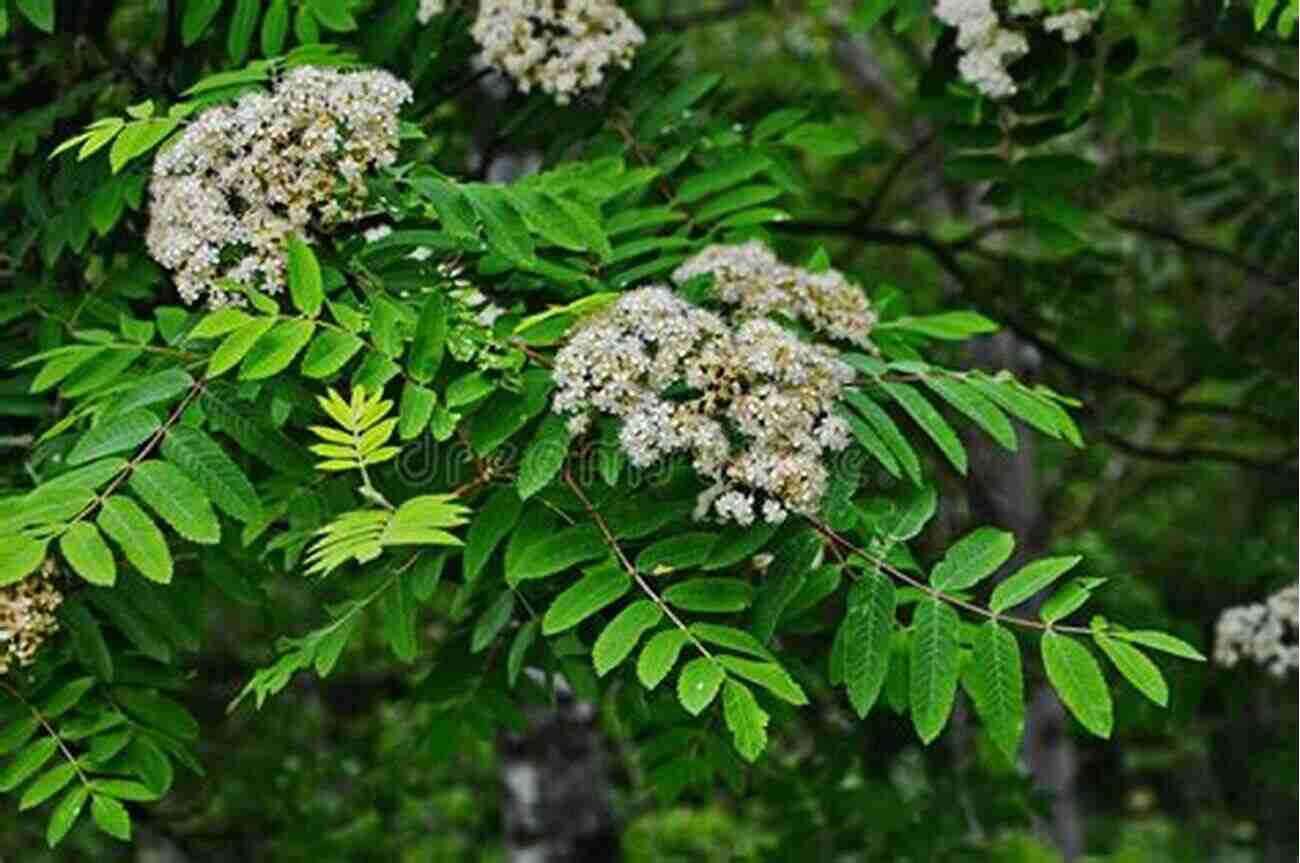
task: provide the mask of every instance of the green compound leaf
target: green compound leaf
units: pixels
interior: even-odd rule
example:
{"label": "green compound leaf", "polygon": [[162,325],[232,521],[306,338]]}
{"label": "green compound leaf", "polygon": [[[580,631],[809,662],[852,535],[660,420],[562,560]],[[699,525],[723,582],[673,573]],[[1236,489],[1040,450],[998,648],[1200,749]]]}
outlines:
{"label": "green compound leaf", "polygon": [[965,449],[955,432],[947,422],[921,393],[909,385],[883,381],[879,383],[889,394],[922,429],[932,440],[957,471],[962,474],[966,474],[968,461]]}
{"label": "green compound leaf", "polygon": [[930,575],[930,583],[935,589],[943,591],[959,591],[972,587],[991,574],[1010,558],[1015,546],[1014,536],[1009,532],[987,527],[981,527],[969,533],[950,547],[943,558],[933,569]]}
{"label": "green compound leaf", "polygon": [[595,567],[587,572],[584,577],[561,593],[552,604],[543,618],[542,631],[544,635],[550,636],[571,628],[593,614],[619,599],[631,587],[631,579],[622,569],[612,563]]}
{"label": "green compound leaf", "polygon": [[1041,640],[1041,653],[1048,678],[1064,704],[1086,729],[1099,737],[1109,738],[1113,721],[1111,696],[1100,667],[1090,651],[1077,640],[1049,631]]}
{"label": "green compound leaf", "polygon": [[694,578],[672,585],[663,592],[662,598],[669,604],[686,611],[709,613],[738,612],[748,607],[752,599],[752,589],[748,583],[735,578]]}
{"label": "green compound leaf", "polygon": [[717,661],[728,671],[763,687],[776,697],[796,706],[802,706],[809,702],[803,690],[780,665],[769,661],[757,661],[723,654],[717,657]]}
{"label": "green compound leaf", "polygon": [[688,635],[680,629],[670,629],[658,633],[650,639],[640,653],[637,668],[638,678],[646,689],[654,689],[669,674],[676,663],[682,649],[689,641]]}
{"label": "green compound leaf", "polygon": [[60,538],[60,549],[74,571],[89,583],[104,586],[112,585],[115,581],[117,572],[114,557],[98,528],[92,523],[83,521],[73,524]]}
{"label": "green compound leaf", "polygon": [[93,794],[91,804],[91,811],[94,822],[103,832],[117,839],[124,841],[129,841],[131,836],[131,823],[129,814],[123,804],[117,800],[105,795]]}
{"label": "green compound leaf", "polygon": [[278,324],[255,343],[244,358],[240,368],[240,380],[258,380],[273,376],[286,369],[312,338],[316,325],[312,320],[290,320]]}
{"label": "green compound leaf", "polygon": [[526,500],[547,486],[560,471],[568,454],[571,435],[563,418],[552,415],[543,421],[532,441],[522,455],[515,486],[521,500]]}
{"label": "green compound leaf", "polygon": [[1146,697],[1161,707],[1166,707],[1168,703],[1169,689],[1161,671],[1146,655],[1128,643],[1114,639],[1103,633],[1095,635],[1096,643],[1125,678]]}
{"label": "green compound leaf", "polygon": [[140,408],[106,417],[82,436],[67,457],[68,465],[78,465],[108,455],[134,448],[148,440],[163,425],[158,416],[147,409]]}
{"label": "green compound leaf", "polygon": [[1032,562],[1021,568],[1013,575],[997,585],[992,594],[989,608],[996,613],[1001,613],[1027,600],[1055,582],[1058,578],[1078,564],[1082,560],[1081,556],[1062,556],[1045,558]]}
{"label": "green compound leaf", "polygon": [[664,612],[650,600],[637,600],[626,607],[606,626],[594,644],[592,652],[593,665],[598,676],[603,676],[623,662],[634,650],[644,633],[656,626],[662,619]]}
{"label": "green compound leaf", "polygon": [[84,808],[86,802],[89,798],[89,789],[83,785],[77,785],[65,794],[52,812],[47,826],[46,839],[49,847],[54,848],[63,840],[74,825]]}
{"label": "green compound leaf", "polygon": [[220,525],[213,509],[202,489],[174,465],[159,460],[148,460],[136,466],[129,479],[129,486],[135,493],[182,536],[193,542],[212,545],[220,540]]}
{"label": "green compound leaf", "polygon": [[698,715],[713,701],[726,675],[721,665],[716,661],[703,657],[699,657],[687,663],[683,668],[678,679],[677,693],[679,701],[685,710],[693,715]]}
{"label": "green compound leaf", "polygon": [[118,495],[103,502],[97,521],[98,526],[121,548],[127,559],[146,578],[159,583],[169,583],[173,573],[173,561],[164,537],[160,529],[136,503],[128,498]]}
{"label": "green compound leaf", "polygon": [[232,517],[246,523],[254,523],[262,519],[262,508],[255,489],[244,473],[217,443],[203,431],[179,424],[170,430],[164,439],[161,449],[163,456],[199,486],[216,507]]}
{"label": "green compound leaf", "polygon": [[990,621],[978,628],[973,641],[973,655],[963,680],[991,739],[1013,764],[1017,761],[1024,725],[1024,687],[1019,647],[1014,636],[995,621]]}
{"label": "green compound leaf", "polygon": [[936,598],[921,600],[914,613],[910,668],[910,704],[913,725],[923,742],[928,744],[936,738],[946,724],[953,705],[958,681],[959,657],[958,635],[960,623],[955,611],[946,603]]}
{"label": "green compound leaf", "polygon": [[318,315],[325,296],[320,266],[312,249],[299,235],[295,234],[288,238],[286,245],[287,268],[290,293],[295,308],[310,317]]}
{"label": "green compound leaf", "polygon": [[752,763],[762,754],[767,744],[767,727],[770,717],[761,707],[748,687],[736,680],[728,679],[723,686],[723,712],[728,729],[732,732],[735,748],[742,758]]}
{"label": "green compound leaf", "polygon": [[847,613],[840,630],[842,640],[844,679],[849,699],[860,719],[867,716],[880,694],[890,664],[891,638],[895,621],[896,590],[891,580],[880,572],[869,572],[849,590]]}

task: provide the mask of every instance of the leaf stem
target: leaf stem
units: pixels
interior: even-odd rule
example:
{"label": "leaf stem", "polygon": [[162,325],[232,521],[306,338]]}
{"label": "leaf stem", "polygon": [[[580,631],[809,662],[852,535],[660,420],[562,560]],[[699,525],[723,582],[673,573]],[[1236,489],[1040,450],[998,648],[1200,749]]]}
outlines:
{"label": "leaf stem", "polygon": [[625,554],[607,523],[574,479],[567,465],[564,471],[565,482],[580,500],[600,531],[606,544],[614,553],[621,565],[641,590],[661,611],[673,624],[679,628],[702,655],[712,662],[716,663],[716,659],[713,655],[678,616],[661,598],[638,571]]}
{"label": "leaf stem", "polygon": [[27,699],[14,687],[0,679],[0,686],[28,709],[37,720],[48,736],[54,739],[62,755],[73,767],[80,781],[89,791],[91,783],[78,761],[61,737],[38,708]]}
{"label": "leaf stem", "polygon": [[883,558],[859,547],[850,541],[840,536],[827,526],[810,517],[809,521],[816,531],[837,546],[862,557],[891,576],[933,597],[970,612],[987,618],[1023,628],[1092,636],[1092,630],[1086,627],[1047,623],[1026,618],[1001,614],[976,604],[951,595],[937,589],[891,565]]}

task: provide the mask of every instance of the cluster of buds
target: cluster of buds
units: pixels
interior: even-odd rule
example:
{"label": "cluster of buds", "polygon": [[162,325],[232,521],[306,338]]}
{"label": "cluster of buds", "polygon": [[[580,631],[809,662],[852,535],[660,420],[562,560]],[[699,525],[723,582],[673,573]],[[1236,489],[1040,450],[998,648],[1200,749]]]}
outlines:
{"label": "cluster of buds", "polygon": [[63,600],[63,595],[51,581],[55,563],[50,559],[35,573],[18,582],[0,588],[0,676],[12,669],[30,664],[41,646],[59,627],[54,613]]}

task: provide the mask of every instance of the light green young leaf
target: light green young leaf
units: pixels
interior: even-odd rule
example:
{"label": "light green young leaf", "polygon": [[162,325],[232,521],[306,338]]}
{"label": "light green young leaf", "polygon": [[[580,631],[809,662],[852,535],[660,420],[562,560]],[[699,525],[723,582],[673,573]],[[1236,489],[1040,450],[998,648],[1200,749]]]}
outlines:
{"label": "light green young leaf", "polygon": [[913,615],[910,672],[910,704],[913,725],[922,741],[927,744],[935,739],[946,724],[953,705],[958,681],[959,659],[958,633],[960,622],[952,607],[936,597],[919,602]]}
{"label": "light green young leaf", "polygon": [[114,140],[109,153],[111,171],[116,174],[129,162],[153,149],[165,138],[178,128],[179,120],[171,118],[156,118],[145,120],[139,120],[126,124]]}
{"label": "light green young leaf", "polygon": [[1092,733],[1103,738],[1109,738],[1113,721],[1111,696],[1099,665],[1087,648],[1075,640],[1055,632],[1046,632],[1041,641],[1041,653],[1048,679],[1070,712]]}
{"label": "light green young leaf", "polygon": [[659,607],[649,600],[638,600],[629,604],[606,626],[597,639],[592,650],[593,665],[598,676],[603,676],[623,662],[632,652],[645,632],[657,625],[664,615]]}
{"label": "light green young leaf", "polygon": [[881,329],[897,329],[943,340],[964,340],[974,336],[998,331],[999,324],[973,311],[953,311],[923,316],[905,316],[877,326]]}
{"label": "light green young leaf", "polygon": [[121,495],[116,495],[103,502],[96,524],[122,549],[129,562],[148,579],[161,583],[169,583],[173,573],[173,561],[164,537],[157,526],[134,501]]}
{"label": "light green young leaf", "polygon": [[137,495],[182,536],[194,543],[213,544],[220,540],[220,524],[203,490],[177,467],[164,461],[148,460],[137,465],[129,478],[129,486]]}

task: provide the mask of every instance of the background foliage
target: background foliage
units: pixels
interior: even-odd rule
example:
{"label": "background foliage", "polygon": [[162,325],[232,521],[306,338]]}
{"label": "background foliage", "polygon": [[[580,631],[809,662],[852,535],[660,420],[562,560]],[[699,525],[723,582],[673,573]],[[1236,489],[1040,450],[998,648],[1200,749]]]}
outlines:
{"label": "background foliage", "polygon": [[[609,551],[552,454],[570,440],[545,414],[546,360],[572,320],[611,292],[656,279],[710,240],[762,236],[790,262],[838,266],[865,286],[884,322],[874,337],[895,369],[862,358],[865,424],[882,408],[905,430],[854,477],[858,515],[827,509],[824,523],[861,545],[899,540],[889,565],[915,579],[981,524],[1013,531],[1020,564],[1083,554],[1082,576],[1108,580],[1081,615],[1170,632],[1208,653],[1219,610],[1262,597],[1296,576],[1296,105],[1294,3],[1111,3],[1096,35],[1070,47],[1045,39],[1014,69],[1022,92],[1000,107],[960,85],[953,42],[922,3],[626,3],[652,40],[601,95],[568,107],[517,93],[473,66],[467,15],[457,9],[418,26],[413,2],[117,2],[110,7],[18,0],[2,5],[5,118],[0,133],[3,293],[4,532],[52,530],[66,592],[59,633],[32,668],[0,679],[3,807],[0,852],[27,859],[125,859],[159,848],[179,859],[505,859],[508,745],[558,697],[524,665],[562,673],[579,698],[592,701],[625,859],[903,859],[1291,860],[1296,857],[1296,682],[1156,656],[1169,684],[1165,711],[1108,669],[1115,697],[1084,691],[1074,711],[1106,741],[1050,710],[1036,632],[1024,639],[1028,743],[1016,767],[1002,753],[1017,737],[962,695],[943,735],[946,705],[919,712],[899,663],[880,665],[879,705],[859,721],[870,686],[834,688],[826,654],[841,620],[883,598],[848,593],[849,575],[814,531],[791,525],[735,558],[776,551],[768,573],[677,598],[682,614],[739,623],[773,645],[780,666],[733,666],[727,685],[704,664],[645,695],[645,652],[598,678],[587,654],[620,607],[592,597],[604,586],[630,604],[626,574],[588,566]],[[296,252],[290,296],[199,322],[142,247],[150,150],[183,120],[171,107],[260,85],[289,63],[337,61],[344,50],[411,82],[401,163],[419,166],[381,184],[388,211]],[[677,473],[621,510],[636,569],[707,567],[725,551],[682,517],[696,486]],[[1016,424],[1016,453],[997,447],[998,419],[972,423],[942,381],[978,381]],[[508,312],[485,330],[438,262],[452,259]],[[599,465],[587,491],[602,512],[634,491],[617,463]],[[1076,405],[940,369],[1003,370],[1081,401]],[[668,688],[690,709],[691,674],[722,688],[721,707],[690,720]],[[890,592],[914,628],[941,608],[916,591]],[[897,373],[948,416],[914,424]],[[79,756],[68,771],[37,715]],[[907,482],[912,459],[939,493],[932,498]],[[358,234],[383,220],[397,229],[376,243]],[[87,483],[109,502],[66,529],[88,507]],[[404,257],[420,245],[437,251],[430,265]],[[361,392],[392,403],[367,417]],[[86,158],[50,152],[70,138]],[[6,567],[29,550],[7,540]]]}

